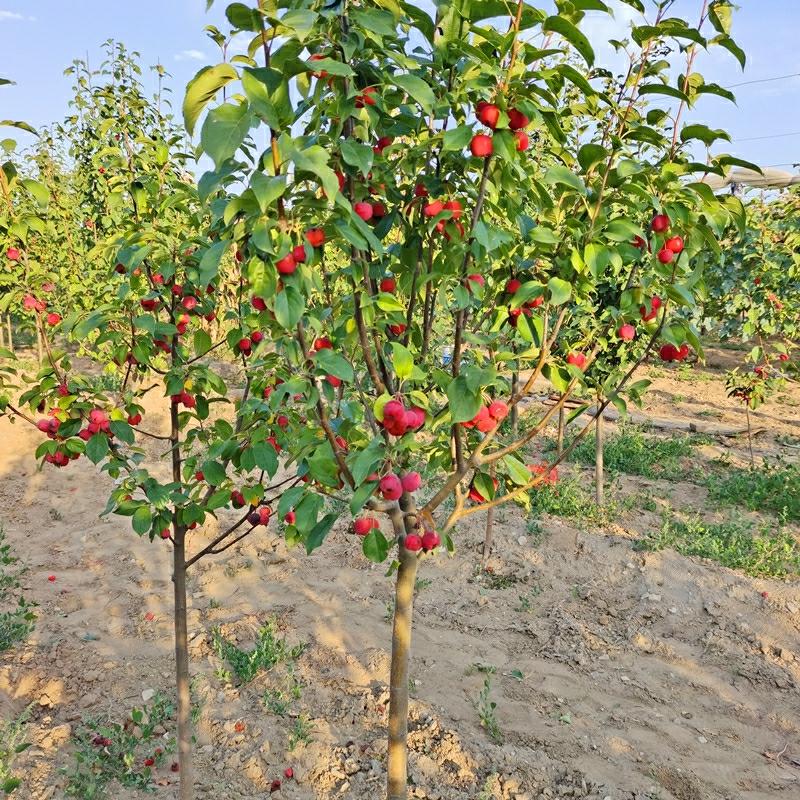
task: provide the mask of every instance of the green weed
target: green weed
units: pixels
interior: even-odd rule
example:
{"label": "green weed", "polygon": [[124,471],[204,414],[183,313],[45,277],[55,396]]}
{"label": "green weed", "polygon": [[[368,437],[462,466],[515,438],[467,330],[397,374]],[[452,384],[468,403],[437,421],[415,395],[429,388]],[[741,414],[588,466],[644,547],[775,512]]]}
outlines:
{"label": "green weed", "polygon": [[497,703],[491,700],[491,673],[486,675],[483,686],[477,698],[473,704],[479,716],[481,725],[487,732],[490,737],[495,743],[500,744],[503,742],[503,735],[496,717],[496,711]]}
{"label": "green weed", "polygon": [[20,591],[20,576],[26,571],[20,564],[19,559],[13,554],[10,544],[6,543],[4,530],[0,526],[0,610],[0,652],[4,652],[19,642],[24,641],[34,628],[36,616],[33,610],[35,604],[26,601]]}
{"label": "green weed", "polygon": [[22,779],[14,775],[12,769],[13,763],[17,756],[32,744],[24,741],[25,734],[24,730],[30,716],[32,704],[15,718],[10,720],[0,720],[0,788],[5,795],[9,795],[22,784]]}
{"label": "green weed", "polygon": [[739,505],[753,511],[768,512],[783,516],[787,520],[800,520],[800,468],[796,465],[788,465],[765,466],[754,469],[732,469],[724,474],[713,474],[706,479],[706,486],[711,500],[722,505]]}
{"label": "green weed", "polygon": [[713,560],[729,568],[740,570],[752,576],[780,578],[800,575],[800,546],[790,533],[780,528],[776,531],[772,525],[765,524],[756,529],[752,523],[733,520],[721,523],[706,523],[699,519],[684,521],[665,519],[660,530],[634,543],[635,549],[656,551],[668,548],[688,556],[696,556]]}
{"label": "green weed", "polygon": [[[278,638],[278,630],[275,620],[269,620],[260,631],[253,650],[244,651],[223,637],[219,628],[212,629],[212,645],[217,656],[228,663],[241,684],[249,682],[261,671],[268,671],[277,664],[297,660],[307,646],[303,643],[290,648],[286,643],[285,638]],[[225,676],[229,678],[230,673],[225,670]]]}
{"label": "green weed", "polygon": [[306,714],[301,714],[295,721],[294,727],[290,732],[288,738],[288,750],[292,751],[296,748],[298,744],[306,744],[310,743],[314,729],[312,721]]}

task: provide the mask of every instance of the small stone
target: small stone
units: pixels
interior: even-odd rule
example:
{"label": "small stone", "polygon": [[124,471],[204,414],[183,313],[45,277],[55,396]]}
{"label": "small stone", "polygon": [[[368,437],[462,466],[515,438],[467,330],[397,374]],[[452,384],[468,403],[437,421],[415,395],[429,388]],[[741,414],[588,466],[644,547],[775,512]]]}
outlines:
{"label": "small stone", "polygon": [[149,702],[153,698],[155,694],[155,690],[151,689],[144,689],[141,694],[143,702]]}
{"label": "small stone", "polygon": [[700,744],[704,744],[708,741],[705,736],[700,735],[702,736],[698,736],[698,741]]}
{"label": "small stone", "polygon": [[786,607],[787,611],[792,614],[797,614],[800,609],[796,604],[791,602],[787,602]]}
{"label": "small stone", "polygon": [[793,652],[785,648],[780,648],[778,654],[780,659],[785,662],[792,662],[795,657]]}

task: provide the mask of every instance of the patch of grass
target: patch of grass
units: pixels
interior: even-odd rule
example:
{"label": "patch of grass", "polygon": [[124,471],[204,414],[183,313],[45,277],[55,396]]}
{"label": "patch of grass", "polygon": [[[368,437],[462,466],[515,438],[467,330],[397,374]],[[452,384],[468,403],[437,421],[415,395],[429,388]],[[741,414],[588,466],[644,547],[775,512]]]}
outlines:
{"label": "patch of grass", "polygon": [[0,788],[5,795],[9,795],[22,784],[22,778],[13,774],[13,763],[17,756],[32,744],[24,741],[25,735],[24,731],[30,716],[32,704],[15,718],[10,720],[0,719]]}
{"label": "patch of grass", "polygon": [[[625,424],[615,435],[609,436],[605,443],[604,452],[604,467],[610,473],[622,473],[639,475],[653,479],[677,480],[685,477],[687,470],[682,460],[692,457],[694,447],[701,442],[695,437],[682,436],[662,437],[647,435],[639,428]],[[580,442],[572,454],[571,459],[592,467],[595,462],[595,436],[590,435]]]}
{"label": "patch of grass", "polygon": [[276,620],[269,620],[259,632],[254,648],[247,651],[241,649],[231,642],[224,638],[219,628],[212,629],[212,646],[218,657],[228,662],[239,681],[244,684],[254,679],[259,672],[271,670],[276,664],[297,661],[307,645],[301,644],[289,648],[284,638],[279,638]]}
{"label": "patch of grass", "polygon": [[289,732],[288,741],[288,749],[291,753],[299,744],[306,744],[310,743],[314,729],[313,723],[307,714],[301,714],[295,721],[293,729]]}
{"label": "patch of grass", "polygon": [[287,673],[282,683],[276,688],[267,688],[262,696],[262,700],[267,710],[276,715],[282,717],[286,716],[289,712],[293,703],[301,698],[302,692],[302,685],[294,673],[294,667],[291,662],[287,667]]}
{"label": "patch of grass", "polygon": [[698,370],[687,364],[683,364],[671,372],[671,376],[677,380],[687,382],[709,382],[714,380],[714,376],[706,372]]}
{"label": "patch of grass", "polygon": [[766,465],[755,469],[730,469],[725,473],[711,475],[705,480],[711,501],[726,506],[735,505],[742,506],[752,511],[770,512],[792,521],[800,520],[800,467],[792,464],[770,466]]}
{"label": "patch of grass", "polygon": [[561,477],[555,487],[544,484],[531,492],[531,511],[535,514],[546,513],[552,515],[598,525],[608,524],[614,514],[613,504],[607,503],[605,507],[599,508],[595,505],[593,495],[583,488],[585,481],[576,476]]}
{"label": "patch of grass", "polygon": [[684,521],[665,519],[660,530],[645,537],[634,544],[635,549],[656,551],[668,548],[688,556],[696,556],[713,560],[729,568],[740,570],[751,576],[781,578],[800,575],[800,545],[788,531],[765,524],[758,528],[751,523],[735,520],[719,523],[706,523],[699,519]]}
{"label": "patch of grass", "polygon": [[174,704],[164,694],[156,693],[149,705],[131,710],[128,720],[122,723],[92,718],[84,721],[73,735],[75,765],[61,771],[67,776],[66,796],[90,800],[102,800],[108,797],[111,783],[144,791],[154,791],[153,770],[164,765],[176,748],[174,736],[165,737],[155,731],[170,727],[174,714]]}
{"label": "patch of grass", "polygon": [[20,591],[20,578],[25,570],[20,564],[19,559],[13,554],[10,544],[6,543],[4,530],[0,526],[0,652],[4,652],[19,642],[24,641],[34,628],[36,616],[33,610],[35,604],[26,601]]}

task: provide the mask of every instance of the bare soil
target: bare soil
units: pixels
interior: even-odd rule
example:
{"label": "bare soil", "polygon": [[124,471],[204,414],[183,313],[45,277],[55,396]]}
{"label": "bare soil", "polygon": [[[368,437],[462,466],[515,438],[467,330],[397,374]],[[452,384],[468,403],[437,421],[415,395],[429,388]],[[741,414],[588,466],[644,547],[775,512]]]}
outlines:
{"label": "bare soil", "polygon": [[[660,523],[659,512],[626,511],[607,529],[580,529],[559,518],[545,517],[536,532],[516,506],[498,512],[489,575],[478,570],[484,519],[477,516],[457,532],[455,558],[440,554],[421,565],[413,644],[410,796],[432,800],[526,800],[555,797],[625,800],[788,800],[800,796],[800,582],[754,579],[707,561],[633,550],[632,541]],[[376,800],[383,792],[392,580],[363,558],[344,518],[312,557],[286,547],[273,531],[200,565],[190,579],[190,628],[194,690],[197,701],[198,797]],[[33,427],[0,421],[0,519],[16,552],[26,561],[25,595],[39,604],[37,628],[27,643],[0,656],[0,715],[6,719],[33,703],[28,739],[34,745],[17,759],[17,770],[26,780],[14,797],[37,800],[64,797],[64,769],[73,763],[70,735],[84,717],[108,715],[119,721],[154,690],[168,691],[172,683],[171,588],[168,544],[140,539],[119,517],[100,518],[111,480],[83,458],[66,469],[37,470],[32,453],[41,436]],[[210,646],[214,626],[246,646],[269,617],[276,617],[290,644],[307,643],[295,669],[303,690],[284,717],[267,712],[261,696],[287,678],[278,668],[241,687],[228,685],[214,673],[222,665]],[[659,367],[643,411],[652,416],[744,426],[744,412],[726,397],[720,371],[738,354],[712,349],[708,367],[685,374]],[[800,391],[796,386],[754,413],[756,456],[797,461],[800,451],[785,443],[800,433]],[[705,490],[689,481],[672,484],[624,475],[610,491],[613,497],[635,494],[718,517],[722,512],[709,508]],[[733,464],[747,464],[746,438],[719,437],[694,452],[703,463],[726,455]],[[476,703],[487,679],[502,743],[493,741],[481,725]],[[288,737],[301,714],[314,726],[309,741],[288,749]],[[161,769],[155,797],[174,798],[176,775]],[[126,800],[140,795],[113,787],[107,796]],[[197,532],[197,545],[214,534],[210,528]],[[275,778],[283,787],[269,795]]]}

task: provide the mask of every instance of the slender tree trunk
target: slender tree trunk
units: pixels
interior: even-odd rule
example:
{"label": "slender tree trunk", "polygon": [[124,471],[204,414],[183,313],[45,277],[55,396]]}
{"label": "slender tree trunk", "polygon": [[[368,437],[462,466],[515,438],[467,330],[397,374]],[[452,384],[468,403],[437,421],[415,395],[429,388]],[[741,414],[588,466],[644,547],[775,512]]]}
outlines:
{"label": "slender tree trunk", "polygon": [[0,314],[0,347],[5,347],[5,341],[4,343],[5,335],[5,328],[4,324],[3,315]]}
{"label": "slender tree trunk", "polygon": [[[519,423],[518,404],[513,404],[511,411],[511,420],[512,434],[515,439],[518,437]],[[511,393],[512,397],[515,397],[518,391],[519,385],[519,373],[516,368],[512,374],[511,383]],[[516,353],[516,345],[512,344],[512,350]]]}
{"label": "slender tree trunk", "polygon": [[564,448],[565,415],[565,411],[563,406],[559,409],[558,418],[557,441],[557,457],[560,458]]}
{"label": "slender tree trunk", "polygon": [[41,330],[37,320],[36,328],[37,350],[38,364],[41,369],[43,362],[43,346]]}
{"label": "slender tree trunk", "polygon": [[178,741],[178,757],[180,772],[180,800],[193,800],[193,788],[191,734],[191,709],[188,644],[185,545],[185,533],[176,536],[173,559],[175,651],[176,667]]}
{"label": "slender tree trunk", "polygon": [[[407,800],[407,748],[409,693],[409,666],[412,626],[414,592],[418,561],[417,554],[406,549],[401,542],[399,546],[400,565],[397,572],[392,647],[388,743],[387,800]],[[408,531],[408,524],[399,512],[393,516],[393,524],[396,532]]]}
{"label": "slender tree trunk", "polygon": [[603,414],[599,411],[600,407],[600,402],[598,397],[597,406],[598,412],[595,420],[596,436],[595,484],[595,496],[597,505],[602,506],[604,502],[604,460],[603,456],[604,440],[604,425]]}
{"label": "slender tree trunk", "polygon": [[749,406],[745,405],[748,439],[749,452],[750,454],[751,467],[755,467],[754,453],[753,449],[752,436],[751,422],[749,410]]}
{"label": "slender tree trunk", "polygon": [[6,320],[7,324],[8,344],[8,349],[12,352],[14,352],[14,347],[12,331],[12,321],[11,316],[9,313]]}
{"label": "slender tree trunk", "polygon": [[495,513],[495,508],[493,507],[487,510],[487,513],[485,535],[483,544],[482,563],[485,568],[490,556],[493,543],[494,517]]}

